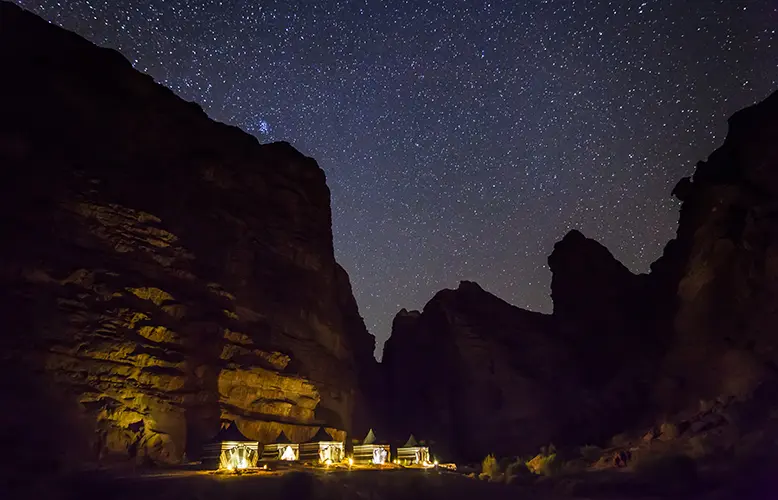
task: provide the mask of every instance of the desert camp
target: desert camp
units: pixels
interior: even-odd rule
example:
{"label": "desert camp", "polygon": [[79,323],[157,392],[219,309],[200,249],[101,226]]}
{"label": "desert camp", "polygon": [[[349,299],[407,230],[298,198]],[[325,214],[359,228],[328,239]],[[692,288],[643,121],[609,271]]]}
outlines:
{"label": "desert camp", "polygon": [[223,424],[219,432],[212,440],[204,446],[202,462],[207,467],[229,470],[251,468],[257,466],[259,442],[252,440],[243,435],[233,421]]}

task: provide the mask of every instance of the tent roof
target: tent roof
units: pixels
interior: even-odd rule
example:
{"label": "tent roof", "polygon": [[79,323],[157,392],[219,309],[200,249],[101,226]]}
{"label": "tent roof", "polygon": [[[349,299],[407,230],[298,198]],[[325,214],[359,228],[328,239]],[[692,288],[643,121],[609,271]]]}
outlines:
{"label": "tent roof", "polygon": [[292,442],[286,435],[282,429],[277,438],[273,441],[273,444],[292,444]]}
{"label": "tent roof", "polygon": [[320,427],[314,436],[308,440],[309,443],[318,442],[331,442],[336,440],[322,427]]}
{"label": "tent roof", "polygon": [[367,435],[361,444],[365,445],[369,445],[373,444],[377,445],[381,444],[382,445],[387,444],[387,442],[377,440],[376,436],[373,430],[374,429],[370,429]]}
{"label": "tent roof", "polygon": [[225,442],[229,441],[244,442],[254,442],[257,440],[250,439],[241,433],[237,425],[235,422],[231,422],[224,426],[223,426],[213,439],[214,442]]}
{"label": "tent roof", "polygon": [[409,438],[405,444],[402,446],[406,448],[411,447],[418,447],[419,445],[415,438],[413,434],[411,434]]}

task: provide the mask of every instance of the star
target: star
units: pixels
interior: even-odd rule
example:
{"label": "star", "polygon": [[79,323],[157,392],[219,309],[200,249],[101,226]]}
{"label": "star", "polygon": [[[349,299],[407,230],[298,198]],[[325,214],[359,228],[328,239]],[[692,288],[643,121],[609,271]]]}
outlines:
{"label": "star", "polygon": [[334,243],[337,259],[349,273],[360,311],[381,348],[398,308],[419,309],[439,290],[469,279],[517,306],[548,313],[551,309],[547,257],[554,245],[572,227],[601,242],[634,272],[646,272],[676,230],[679,202],[669,195],[675,183],[718,146],[726,135],[726,119],[733,113],[764,98],[778,87],[778,12],[772,2],[731,0],[555,1],[361,1],[280,2],[177,0],[138,2],[127,0],[17,0],[18,4],[99,44],[120,50],[140,71],[147,72],[185,99],[198,102],[212,118],[241,127],[265,142],[284,140],[315,159],[326,172],[332,195]]}

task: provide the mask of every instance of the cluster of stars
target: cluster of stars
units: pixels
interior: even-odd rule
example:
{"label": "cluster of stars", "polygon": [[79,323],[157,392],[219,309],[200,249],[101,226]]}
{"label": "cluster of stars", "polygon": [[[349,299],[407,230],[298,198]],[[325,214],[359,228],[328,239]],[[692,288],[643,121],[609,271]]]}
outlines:
{"label": "cluster of stars", "polygon": [[99,44],[119,49],[133,64],[186,99],[199,102],[212,118],[242,127],[264,142],[287,140],[320,163],[331,187],[336,256],[350,274],[360,310],[379,345],[389,336],[392,317],[401,307],[420,308],[440,289],[468,278],[517,306],[550,312],[548,256],[555,242],[573,227],[602,242],[634,272],[645,272],[676,230],[678,203],[669,196],[672,186],[723,141],[728,115],[765,97],[778,88],[778,5],[768,0],[515,0],[476,2],[468,0],[323,0],[319,2],[168,0],[15,0],[18,4]]}

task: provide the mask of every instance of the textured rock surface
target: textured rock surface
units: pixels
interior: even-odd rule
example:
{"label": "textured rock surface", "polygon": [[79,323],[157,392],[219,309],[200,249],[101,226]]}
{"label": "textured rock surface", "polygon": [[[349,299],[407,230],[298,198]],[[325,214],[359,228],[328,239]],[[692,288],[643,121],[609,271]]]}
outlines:
{"label": "textured rock surface", "polygon": [[133,68],[119,53],[95,46],[8,3],[0,1],[0,65],[12,78],[0,78],[0,164],[5,177],[0,187],[0,217],[3,229],[0,263],[3,356],[16,362],[22,373],[78,401],[95,454],[175,462],[217,431],[220,418],[236,419],[243,433],[261,440],[272,439],[282,429],[290,436],[309,437],[321,423],[334,432],[368,425],[353,421],[356,405],[363,405],[362,388],[376,372],[372,340],[359,316],[346,274],[333,258],[329,194],[321,168],[285,143],[262,145],[241,130],[211,121],[196,104],[186,103]]}

